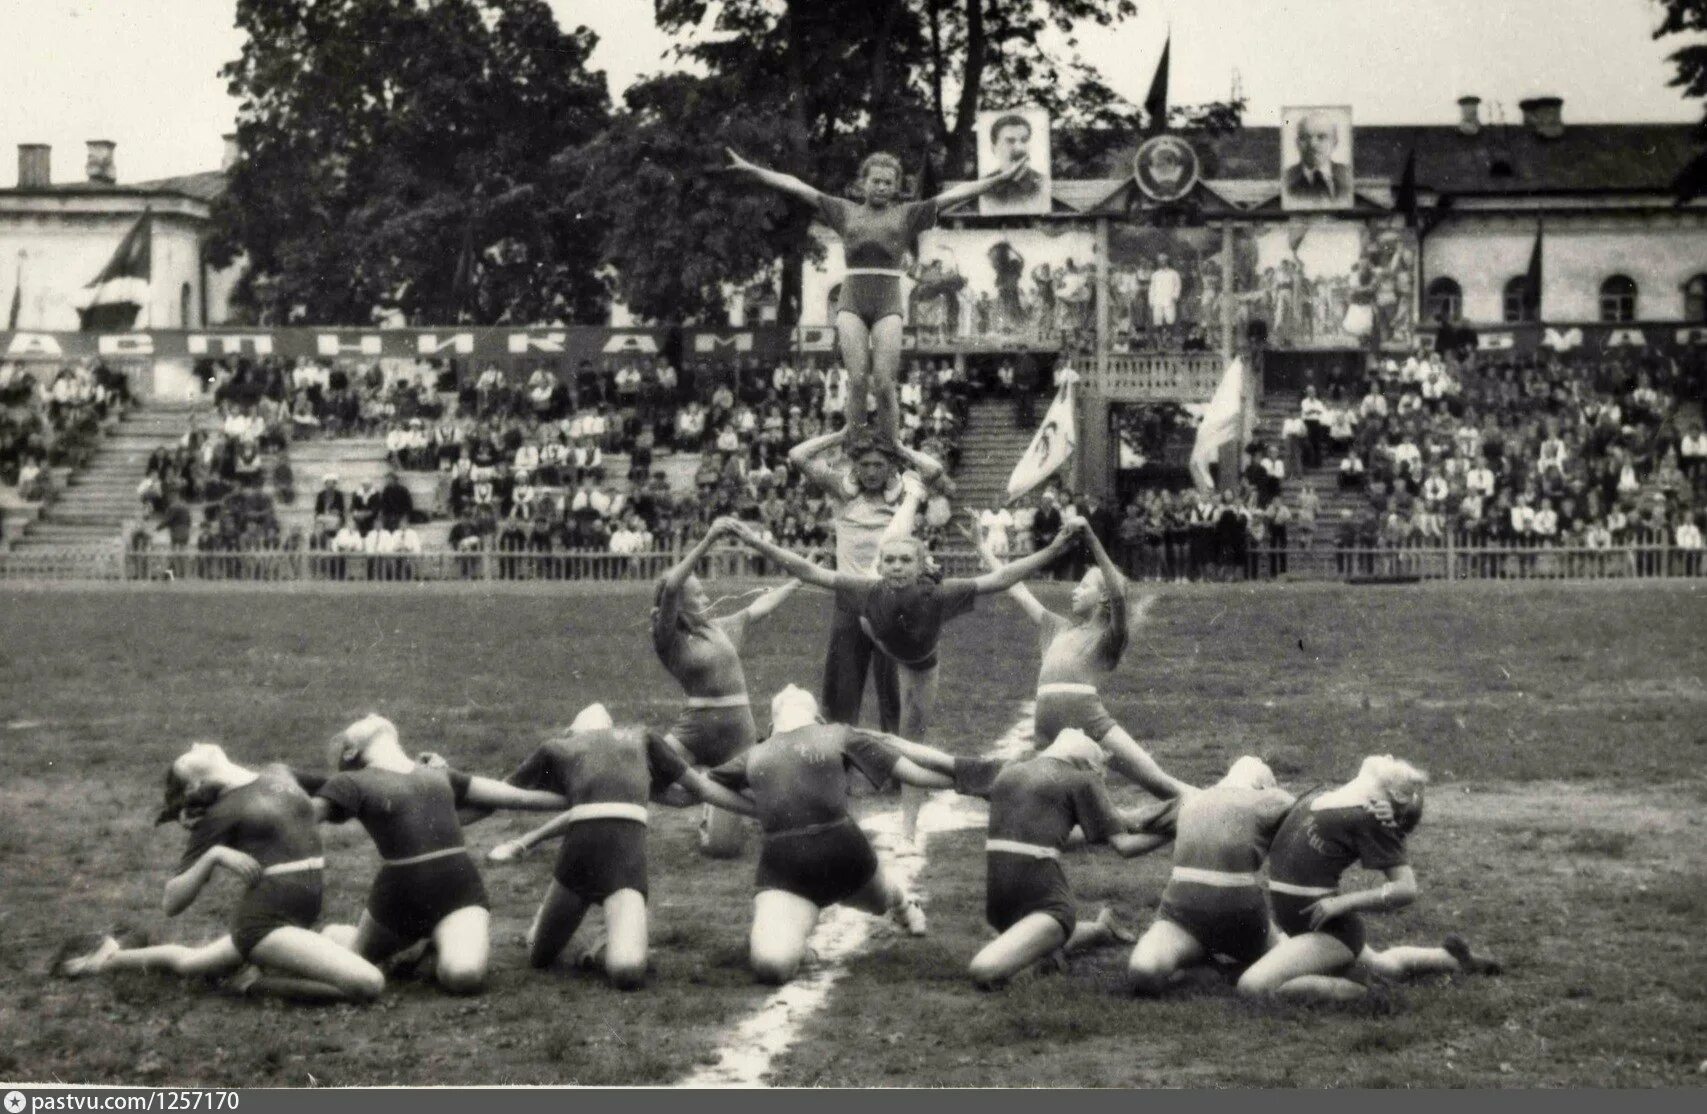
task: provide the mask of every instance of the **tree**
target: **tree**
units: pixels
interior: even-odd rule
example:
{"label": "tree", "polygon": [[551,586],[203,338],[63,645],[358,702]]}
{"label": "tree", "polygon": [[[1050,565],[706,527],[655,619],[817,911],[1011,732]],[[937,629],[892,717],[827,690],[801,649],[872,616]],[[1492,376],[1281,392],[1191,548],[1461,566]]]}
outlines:
{"label": "tree", "polygon": [[[726,144],[761,163],[798,175],[825,191],[840,192],[851,183],[861,159],[875,149],[899,155],[920,189],[974,174],[978,110],[1027,103],[1043,105],[1056,123],[1056,166],[1069,169],[1094,154],[1080,138],[1097,145],[1135,133],[1141,115],[1074,55],[1078,28],[1113,26],[1137,13],[1136,0],[721,0],[656,0],[658,26],[686,38],[677,52],[704,73],[659,77],[633,87],[607,135],[578,153],[585,172],[574,195],[581,209],[598,212],[607,235],[600,258],[612,268],[617,295],[642,315],[716,317],[727,286],[745,281],[775,260],[781,260],[781,319],[798,319],[801,267],[819,251],[810,234],[811,213],[769,195],[723,181],[714,172]],[[1180,118],[1204,115],[1201,109],[1180,109]]]}
{"label": "tree", "polygon": [[[1676,72],[1670,84],[1682,88],[1685,97],[1701,100],[1707,99],[1707,42],[1695,41],[1678,49],[1669,56]],[[1661,0],[1665,13],[1662,22],[1652,35],[1657,39],[1683,34],[1699,34],[1707,32],[1707,0]],[[1702,151],[1685,166],[1674,185],[1681,203],[1707,194],[1707,151]],[[1707,116],[1702,127],[1707,131]]]}
{"label": "tree", "polygon": [[237,25],[247,34],[241,57],[222,70],[239,102],[238,137],[242,155],[216,208],[215,264],[243,255],[248,267],[236,296],[243,310],[262,321],[369,322],[377,308],[396,308],[410,321],[602,320],[607,293],[588,265],[600,237],[587,215],[557,202],[553,156],[598,134],[610,117],[604,77],[586,66],[596,40],[589,31],[563,32],[542,0],[237,0]]}

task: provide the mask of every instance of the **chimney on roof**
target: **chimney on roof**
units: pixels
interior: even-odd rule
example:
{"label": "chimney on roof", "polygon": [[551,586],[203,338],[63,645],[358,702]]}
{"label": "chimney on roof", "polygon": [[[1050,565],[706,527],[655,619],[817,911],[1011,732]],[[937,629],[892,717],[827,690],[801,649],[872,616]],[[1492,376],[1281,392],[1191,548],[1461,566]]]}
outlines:
{"label": "chimney on roof", "polygon": [[240,151],[237,133],[227,133],[222,136],[223,144],[223,152],[221,166],[221,171],[230,172],[240,159]]}
{"label": "chimney on roof", "polygon": [[1479,115],[1480,98],[1474,95],[1467,95],[1458,99],[1458,104],[1460,111],[1460,119],[1457,126],[1460,133],[1467,136],[1476,136],[1481,129],[1481,123]]}
{"label": "chimney on roof", "polygon": [[109,185],[116,184],[116,176],[114,156],[116,145],[113,141],[99,140],[89,140],[87,144],[86,176],[89,182]]}
{"label": "chimney on roof", "polygon": [[1539,137],[1553,139],[1560,137],[1564,132],[1562,113],[1563,99],[1557,96],[1544,96],[1525,99],[1519,103],[1525,125]]}
{"label": "chimney on roof", "polygon": [[51,183],[50,161],[51,149],[50,145],[30,143],[18,145],[18,189],[47,188]]}

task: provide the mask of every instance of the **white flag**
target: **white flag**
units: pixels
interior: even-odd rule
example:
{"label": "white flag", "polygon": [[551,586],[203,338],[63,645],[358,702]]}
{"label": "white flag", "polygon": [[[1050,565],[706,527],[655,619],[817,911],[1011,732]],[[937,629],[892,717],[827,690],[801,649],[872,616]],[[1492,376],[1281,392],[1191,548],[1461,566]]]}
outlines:
{"label": "white flag", "polygon": [[1056,375],[1058,385],[1055,397],[1030,445],[1014,469],[1007,486],[1007,502],[1011,503],[1036,487],[1062,468],[1077,447],[1074,386],[1079,377],[1076,372],[1065,368]]}
{"label": "white flag", "polygon": [[1225,445],[1240,433],[1243,403],[1245,370],[1242,358],[1236,356],[1228,365],[1212,398],[1203,411],[1189,462],[1190,473],[1200,489],[1209,490],[1215,486],[1207,468]]}

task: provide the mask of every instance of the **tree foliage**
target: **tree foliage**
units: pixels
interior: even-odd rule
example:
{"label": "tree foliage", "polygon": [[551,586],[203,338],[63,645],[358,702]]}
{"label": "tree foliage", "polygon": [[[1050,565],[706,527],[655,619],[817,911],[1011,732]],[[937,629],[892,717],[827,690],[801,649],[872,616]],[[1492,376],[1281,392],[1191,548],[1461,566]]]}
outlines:
{"label": "tree foliage", "polygon": [[565,34],[543,0],[237,0],[237,24],[247,34],[242,56],[221,71],[239,102],[238,133],[241,155],[217,210],[216,264],[243,254],[248,270],[238,292],[239,305],[257,320],[367,323],[379,306],[401,311],[410,321],[600,319],[606,294],[589,266],[599,235],[586,215],[557,201],[553,155],[594,138],[609,120],[604,77],[586,66],[595,38],[585,30]]}
{"label": "tree foliage", "polygon": [[[711,175],[726,144],[764,165],[793,173],[828,193],[847,190],[863,157],[876,149],[900,156],[918,193],[975,173],[978,111],[1029,103],[1043,106],[1056,124],[1057,167],[1069,173],[1094,154],[1075,145],[1082,136],[1095,143],[1136,134],[1142,114],[1077,57],[1075,35],[1087,28],[1109,28],[1137,14],[1136,0],[721,0],[655,0],[657,24],[680,39],[679,53],[700,75],[673,74],[636,85],[607,135],[581,153],[587,171],[576,204],[598,212],[607,234],[602,258],[614,268],[617,294],[647,317],[716,316],[727,284],[744,281],[771,260],[782,259],[781,298],[783,320],[796,319],[802,263],[815,254],[808,213],[771,195]],[[1236,107],[1202,106],[1176,114],[1183,121],[1236,124]]]}
{"label": "tree foliage", "polygon": [[[1707,42],[1697,39],[1675,50],[1669,57],[1676,71],[1670,85],[1682,88],[1684,97],[1707,101]],[[1680,35],[1701,35],[1707,32],[1707,0],[1660,0],[1664,13],[1661,24],[1654,32],[1655,40]],[[1707,152],[1702,152],[1684,168],[1675,184],[1680,200],[1687,201],[1707,194]],[[1707,130],[1707,117],[1703,127]]]}

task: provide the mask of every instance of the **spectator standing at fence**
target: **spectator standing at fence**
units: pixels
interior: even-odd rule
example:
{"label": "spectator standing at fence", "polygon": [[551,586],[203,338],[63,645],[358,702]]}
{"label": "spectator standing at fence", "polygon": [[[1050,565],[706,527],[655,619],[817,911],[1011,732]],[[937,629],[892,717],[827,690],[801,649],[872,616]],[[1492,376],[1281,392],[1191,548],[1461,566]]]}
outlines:
{"label": "spectator standing at fence", "polygon": [[385,485],[379,494],[378,501],[379,520],[390,523],[411,521],[415,513],[411,491],[403,484],[395,468],[387,470]]}

